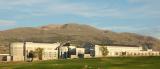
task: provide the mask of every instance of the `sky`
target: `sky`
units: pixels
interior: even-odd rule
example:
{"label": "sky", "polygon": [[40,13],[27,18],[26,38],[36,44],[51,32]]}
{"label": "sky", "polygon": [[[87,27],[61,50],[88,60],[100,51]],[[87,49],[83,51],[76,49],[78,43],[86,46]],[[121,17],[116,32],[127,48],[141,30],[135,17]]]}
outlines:
{"label": "sky", "polygon": [[152,36],[160,39],[160,0],[0,0],[0,30],[6,30],[19,27],[36,27],[51,24],[59,24],[74,23],[85,24],[93,26],[102,29],[111,30],[117,32],[129,32],[141,34],[143,35]]}

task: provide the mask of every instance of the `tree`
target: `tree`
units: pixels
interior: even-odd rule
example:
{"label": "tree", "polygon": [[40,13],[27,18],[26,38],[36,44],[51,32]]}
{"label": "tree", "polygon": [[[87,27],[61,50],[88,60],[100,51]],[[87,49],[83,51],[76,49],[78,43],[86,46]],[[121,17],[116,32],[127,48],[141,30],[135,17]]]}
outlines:
{"label": "tree", "polygon": [[126,56],[126,52],[122,52],[122,56]]}
{"label": "tree", "polygon": [[100,49],[102,53],[102,54],[104,57],[108,55],[109,51],[108,51],[107,47],[102,46]]}
{"label": "tree", "polygon": [[42,48],[38,48],[35,50],[37,54],[39,60],[42,60],[43,52],[44,49]]}

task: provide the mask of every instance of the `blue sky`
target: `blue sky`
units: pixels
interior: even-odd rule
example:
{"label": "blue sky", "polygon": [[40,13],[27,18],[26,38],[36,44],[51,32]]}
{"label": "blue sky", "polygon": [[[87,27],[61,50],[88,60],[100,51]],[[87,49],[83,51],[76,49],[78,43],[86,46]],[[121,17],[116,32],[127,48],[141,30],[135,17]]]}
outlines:
{"label": "blue sky", "polygon": [[86,24],[94,26],[98,28],[103,29],[111,30],[117,32],[131,32],[140,34],[145,35],[154,36],[152,37],[160,38],[160,0],[0,0],[0,30],[5,30],[18,27],[34,27],[51,24],[75,23]]}

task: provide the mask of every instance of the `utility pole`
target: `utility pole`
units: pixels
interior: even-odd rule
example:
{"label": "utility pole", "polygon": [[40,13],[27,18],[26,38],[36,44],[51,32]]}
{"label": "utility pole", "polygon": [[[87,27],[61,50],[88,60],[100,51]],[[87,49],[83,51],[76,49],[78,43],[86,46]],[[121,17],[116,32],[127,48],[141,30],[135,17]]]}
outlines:
{"label": "utility pole", "polygon": [[[10,56],[10,59],[9,59],[10,61],[13,61],[13,55],[10,55],[13,54],[11,53],[12,51],[11,51],[12,49],[11,49],[11,42],[10,41],[8,45],[9,45],[9,56]],[[8,60],[8,59],[7,59]]]}
{"label": "utility pole", "polygon": [[24,61],[26,61],[26,42],[23,42],[23,51]]}

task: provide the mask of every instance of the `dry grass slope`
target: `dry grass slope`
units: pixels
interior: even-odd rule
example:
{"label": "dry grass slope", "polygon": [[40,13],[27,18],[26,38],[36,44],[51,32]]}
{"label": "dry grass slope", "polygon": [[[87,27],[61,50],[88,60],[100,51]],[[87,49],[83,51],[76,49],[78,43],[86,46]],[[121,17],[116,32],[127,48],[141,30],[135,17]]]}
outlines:
{"label": "dry grass slope", "polygon": [[[111,42],[109,43],[127,44],[136,44],[138,45],[146,43],[152,43],[154,46],[154,50],[160,50],[160,41],[157,39],[151,37],[145,36],[140,35],[132,33],[118,33],[106,30],[101,30],[88,25],[76,24],[65,24],[63,25],[49,25],[36,28],[28,27],[12,29],[10,30],[0,31],[0,46],[3,47],[8,47],[8,46],[10,42],[25,41],[42,42],[57,42],[61,41],[62,42],[67,41],[71,41],[73,43],[80,44],[80,45],[85,42],[91,42],[95,44],[105,44]],[[0,54],[1,53],[7,53],[7,51],[2,52],[0,49]],[[1,49],[4,50],[2,47]],[[5,48],[6,50],[8,49],[6,48]]]}

